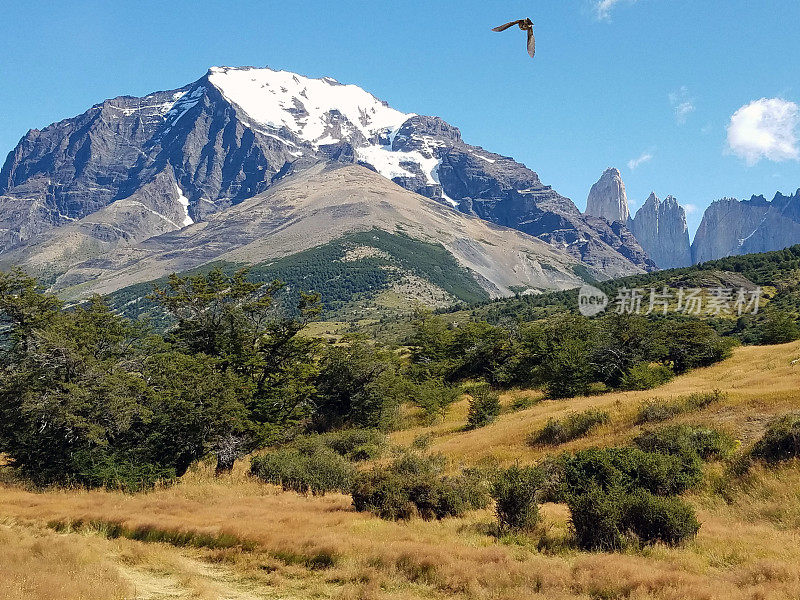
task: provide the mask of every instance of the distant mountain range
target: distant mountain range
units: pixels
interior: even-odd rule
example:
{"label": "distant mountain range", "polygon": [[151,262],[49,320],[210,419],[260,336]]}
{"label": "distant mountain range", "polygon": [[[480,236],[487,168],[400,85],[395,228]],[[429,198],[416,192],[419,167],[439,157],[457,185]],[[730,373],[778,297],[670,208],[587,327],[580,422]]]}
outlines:
{"label": "distant mountain range", "polygon": [[610,223],[624,223],[653,261],[662,269],[682,267],[730,256],[779,250],[800,243],[800,188],[793,196],[786,196],[778,192],[770,202],[763,196],[754,196],[745,202],[727,198],[713,202],[706,210],[692,243],[690,244],[684,208],[671,195],[662,201],[653,192],[634,216],[630,215],[625,187],[618,169],[608,168],[592,188],[587,201],[586,214],[603,218]]}
{"label": "distant mountain range", "polygon": [[[767,249],[761,245],[798,241],[798,197],[730,204],[723,211],[707,213],[694,247],[690,249],[683,210],[672,197],[661,201],[653,195],[631,219],[619,171],[608,170],[591,192],[586,214],[539,179],[536,173],[513,159],[464,142],[458,129],[437,117],[399,112],[357,86],[265,68],[214,67],[192,84],[139,98],[124,96],[104,101],[78,116],[26,133],[0,169],[0,268],[20,265],[69,299],[97,292],[109,293],[180,271],[211,265],[269,265],[298,253],[336,246],[335,261],[371,260],[372,279],[359,274],[358,282],[382,281],[384,288],[354,286],[353,295],[370,296],[392,290],[404,300],[439,298],[435,303],[573,287],[589,282],[687,264],[698,257]],[[481,291],[438,277],[432,270],[414,269],[409,247],[393,238],[377,249],[353,234],[379,231],[441,248]],[[431,256],[428,246],[414,246],[422,255]],[[377,277],[377,269],[403,276]],[[780,235],[765,234],[774,225],[782,228]]]}

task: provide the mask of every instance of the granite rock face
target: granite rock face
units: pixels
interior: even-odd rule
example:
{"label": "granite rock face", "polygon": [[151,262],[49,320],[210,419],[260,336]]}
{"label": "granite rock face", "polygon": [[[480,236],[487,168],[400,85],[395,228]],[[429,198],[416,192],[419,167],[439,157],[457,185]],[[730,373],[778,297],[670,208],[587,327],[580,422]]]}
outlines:
{"label": "granite rock face", "polygon": [[[464,143],[459,130],[441,119],[399,112],[356,86],[269,69],[214,67],[198,81],[174,90],[158,92],[139,98],[124,96],[99,103],[81,115],[26,134],[0,169],[0,254],[15,248],[52,229],[72,224],[137,193],[169,173],[186,204],[185,221],[203,221],[317,164],[352,163],[364,165],[404,188],[465,212],[533,235],[608,275],[632,274],[656,268],[630,234],[596,217],[582,215],[572,202],[541,182],[536,173],[510,158]],[[159,235],[172,216],[151,209],[160,216],[137,227],[136,236]],[[170,193],[165,203],[173,209],[175,200]]]}
{"label": "granite rock face", "polygon": [[653,192],[630,222],[630,227],[633,234],[653,261],[662,269],[676,268],[692,265],[692,260],[685,212],[674,197],[669,196],[662,202]]}
{"label": "granite rock face", "polygon": [[794,195],[788,196],[777,193],[771,202],[763,196],[753,196],[750,200],[744,201],[728,198],[713,202],[705,211],[692,246],[693,262],[698,263],[727,256],[776,250],[800,243],[800,189]]}
{"label": "granite rock face", "polygon": [[592,187],[588,196],[585,214],[605,218],[609,223],[618,222],[627,224],[630,215],[625,187],[620,171],[615,168],[608,168],[601,177]]}

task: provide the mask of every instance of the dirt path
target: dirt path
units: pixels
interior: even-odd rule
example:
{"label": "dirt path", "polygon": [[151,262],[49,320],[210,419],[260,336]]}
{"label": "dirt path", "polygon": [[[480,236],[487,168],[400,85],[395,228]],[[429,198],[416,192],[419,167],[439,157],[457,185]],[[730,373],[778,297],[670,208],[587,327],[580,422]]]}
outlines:
{"label": "dirt path", "polygon": [[120,573],[131,585],[133,589],[132,600],[163,600],[193,598],[201,598],[205,600],[260,600],[278,598],[276,594],[252,590],[252,586],[242,581],[234,572],[182,554],[178,549],[171,549],[171,559],[168,564],[162,563],[157,566],[127,564],[117,556],[116,562]]}

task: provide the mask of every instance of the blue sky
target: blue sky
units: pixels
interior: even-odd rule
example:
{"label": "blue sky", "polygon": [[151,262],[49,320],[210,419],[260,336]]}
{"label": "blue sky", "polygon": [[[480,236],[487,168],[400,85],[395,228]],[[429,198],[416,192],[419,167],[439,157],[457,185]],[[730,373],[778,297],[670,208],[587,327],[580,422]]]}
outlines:
{"label": "blue sky", "polygon": [[[208,2],[78,1],[67,3],[32,1],[6,4],[0,24],[0,154],[6,155],[26,131],[80,113],[105,98],[175,88],[201,77],[210,65],[265,65],[359,85],[403,111],[439,115],[460,128],[466,141],[518,159],[539,173],[542,180],[584,208],[588,189],[608,165],[621,169],[634,211],[653,190],[661,197],[671,194],[696,210],[689,215],[690,229],[695,230],[704,207],[717,198],[793,192],[800,186],[797,127],[800,98],[800,46],[797,42],[800,4],[797,0],[462,0],[458,1],[386,0]],[[537,57],[527,58],[522,31],[489,32],[491,26],[530,15],[536,26]]]}

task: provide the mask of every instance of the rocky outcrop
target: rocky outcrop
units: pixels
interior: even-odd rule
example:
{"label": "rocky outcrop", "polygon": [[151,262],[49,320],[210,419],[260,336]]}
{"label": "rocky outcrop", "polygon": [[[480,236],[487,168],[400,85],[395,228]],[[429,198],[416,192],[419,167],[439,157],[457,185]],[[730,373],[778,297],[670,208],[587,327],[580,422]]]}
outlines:
{"label": "rocky outcrop", "polygon": [[21,266],[45,279],[67,271],[74,265],[99,256],[121,246],[130,246],[154,236],[178,230],[193,223],[188,214],[188,201],[178,186],[170,168],[158,174],[129,197],[115,201],[107,206],[82,218],[37,234],[0,255],[0,268]]}
{"label": "rocky outcrop", "polygon": [[627,224],[629,217],[629,210],[625,186],[619,170],[615,168],[608,168],[601,177],[592,187],[588,196],[585,214],[603,218],[611,223],[616,222]]}
{"label": "rocky outcrop", "polygon": [[788,197],[778,192],[770,203],[764,196],[753,196],[750,200],[744,201],[728,198],[713,202],[705,211],[692,246],[692,256],[695,264],[727,256],[776,250],[800,243],[800,189],[793,195]]}
{"label": "rocky outcrop", "polygon": [[662,269],[674,268],[688,266],[692,264],[691,252],[685,212],[674,197],[669,196],[662,202],[656,195],[652,193],[630,222],[631,231],[652,260]]}

